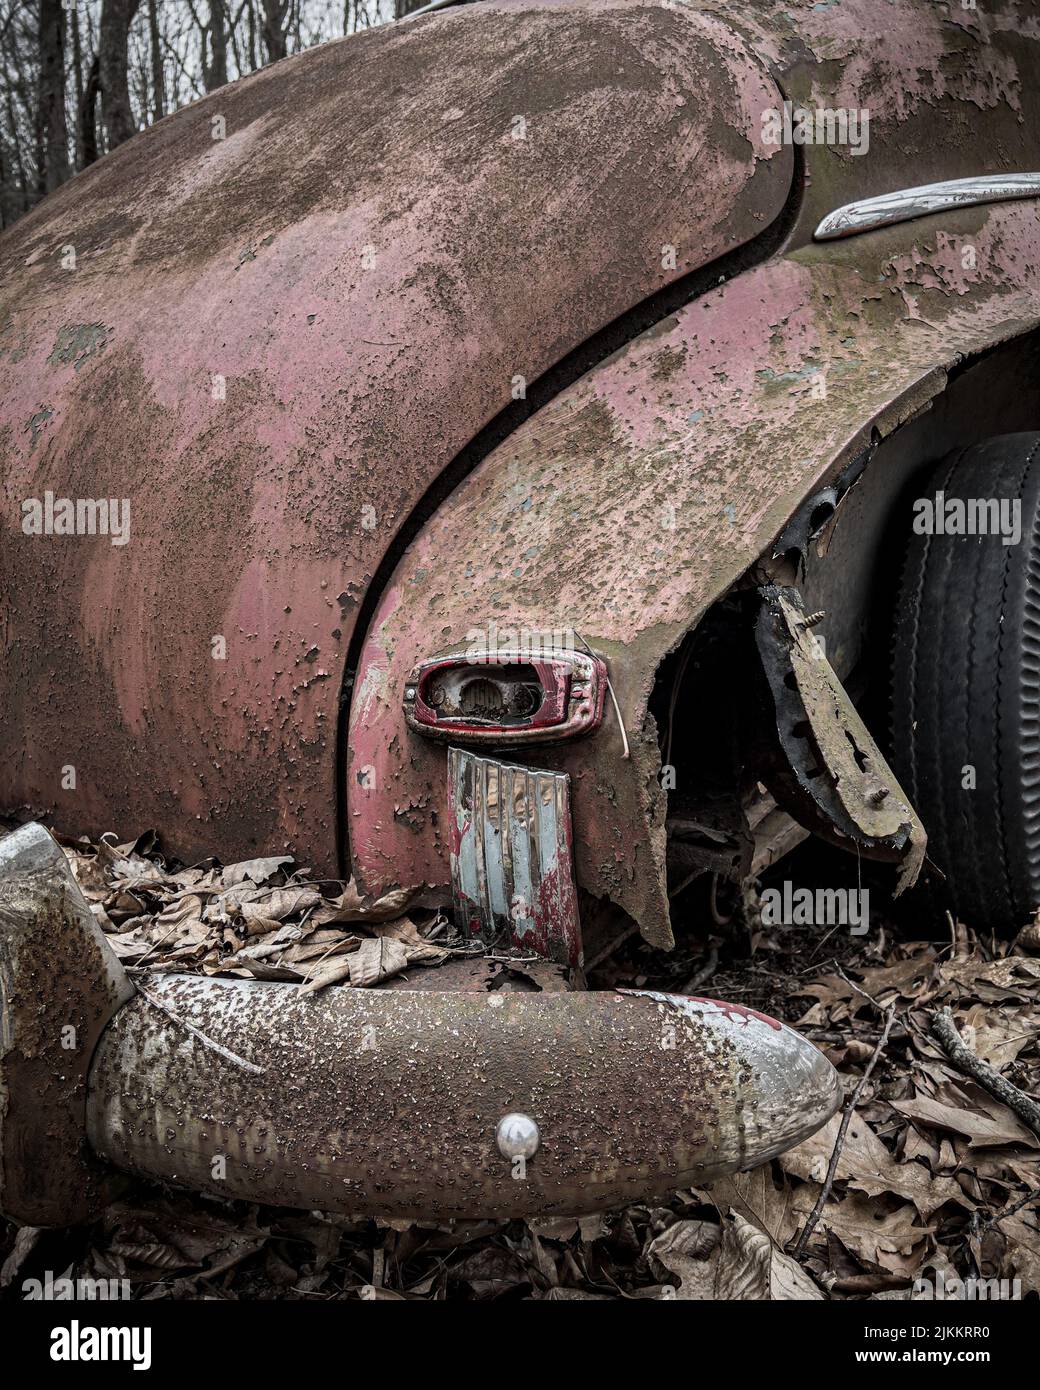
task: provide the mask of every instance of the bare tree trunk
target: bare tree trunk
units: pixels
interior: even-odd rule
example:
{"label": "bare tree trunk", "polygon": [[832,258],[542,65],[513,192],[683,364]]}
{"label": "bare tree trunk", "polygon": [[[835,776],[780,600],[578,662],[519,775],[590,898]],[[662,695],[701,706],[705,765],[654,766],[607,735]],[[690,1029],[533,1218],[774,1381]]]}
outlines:
{"label": "bare tree trunk", "polygon": [[263,14],[262,35],[269,62],[276,61],[287,56],[287,19],[289,11],[289,0],[262,0]]}
{"label": "bare tree trunk", "polygon": [[239,28],[247,7],[247,0],[241,0],[237,13],[232,15],[229,7],[228,37],[234,62],[236,77],[240,76],[246,71],[243,61],[243,57],[240,47],[240,42]]}
{"label": "bare tree trunk", "polygon": [[79,109],[79,139],[82,150],[82,166],[85,168],[97,160],[99,153],[97,133],[97,108],[100,91],[99,58],[96,53],[92,59]]}
{"label": "bare tree trunk", "polygon": [[107,149],[111,150],[131,137],[136,132],[130,100],[128,80],[128,40],[129,28],[138,8],[139,0],[103,0],[100,23],[99,54],[99,76],[101,92],[102,120],[105,132]]}
{"label": "bare tree trunk", "polygon": [[82,111],[84,96],[83,58],[78,11],[74,6],[70,12],[73,52],[73,82],[75,98],[75,140],[74,163],[77,170],[84,168],[84,157]]}
{"label": "bare tree trunk", "polygon": [[6,92],[6,109],[9,127],[12,133],[19,192],[20,212],[27,212],[30,206],[29,185],[27,174],[22,154],[22,146],[19,137],[17,120],[11,91],[9,87]]}
{"label": "bare tree trunk", "polygon": [[257,46],[257,33],[256,12],[252,0],[250,0],[248,11],[249,22],[248,27],[249,44],[248,49],[250,70],[255,71],[259,65]]}
{"label": "bare tree trunk", "polygon": [[156,0],[148,0],[148,15],[152,85],[152,99],[153,121],[159,121],[165,115],[165,99],[164,76]]}
{"label": "bare tree trunk", "polygon": [[419,8],[427,2],[427,0],[394,0],[394,15],[395,19],[399,19]]}
{"label": "bare tree trunk", "polygon": [[42,167],[38,170],[41,193],[51,192],[69,178],[68,135],[65,102],[65,16],[61,0],[39,0],[39,53],[38,104]]}
{"label": "bare tree trunk", "polygon": [[7,169],[7,164],[4,158],[3,141],[0,137],[0,230],[4,229],[9,223],[7,208],[13,190],[9,184]]}
{"label": "bare tree trunk", "polygon": [[209,0],[209,30],[212,61],[204,72],[204,81],[207,92],[227,84],[228,79],[227,56],[227,35],[225,15],[225,6],[222,0]]}

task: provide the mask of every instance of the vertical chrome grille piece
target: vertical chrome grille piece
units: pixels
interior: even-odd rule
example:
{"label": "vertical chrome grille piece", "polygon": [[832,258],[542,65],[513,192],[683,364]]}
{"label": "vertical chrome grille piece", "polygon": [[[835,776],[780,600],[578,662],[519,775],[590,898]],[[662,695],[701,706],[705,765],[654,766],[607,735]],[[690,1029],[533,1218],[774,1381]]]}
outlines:
{"label": "vertical chrome grille piece", "polygon": [[452,884],[455,918],[459,929],[489,945],[497,942],[574,968],[581,965],[581,941],[573,867],[569,779],[565,773],[541,771],[481,757],[461,748],[450,747],[448,757]]}

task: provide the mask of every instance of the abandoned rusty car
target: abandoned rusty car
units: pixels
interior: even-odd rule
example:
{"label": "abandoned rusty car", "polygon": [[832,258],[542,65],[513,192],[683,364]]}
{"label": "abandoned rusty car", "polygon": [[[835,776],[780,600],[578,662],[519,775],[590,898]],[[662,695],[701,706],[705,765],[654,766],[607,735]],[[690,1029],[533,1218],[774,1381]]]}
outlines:
{"label": "abandoned rusty car", "polygon": [[[278,62],[165,118],[59,189],[0,239],[0,431],[4,452],[2,802],[19,826],[0,845],[0,1208],[37,1226],[81,1220],[104,1198],[112,1168],[248,1198],[333,1211],[464,1216],[592,1210],[756,1164],[820,1128],[841,1101],[831,1062],[796,1031],[752,1010],[688,996],[586,988],[585,963],[627,932],[669,951],[692,891],[721,909],[809,835],[840,847],[898,894],[922,879],[932,900],[1000,933],[1022,926],[1040,900],[1040,40],[1029,0],[995,0],[970,11],[912,0],[715,4],[707,0],[479,0],[430,11]],[[291,854],[320,880],[353,880],[365,899],[444,909],[475,946],[547,961],[555,987],[487,990],[462,958],[410,988],[332,989],[174,973],[150,977],[146,997],[115,959],[45,824],[67,834],[128,838],[153,825],[171,861]],[[378,99],[394,105],[393,127],[353,119]],[[215,1145],[230,1159],[219,1186],[210,1172]]]}

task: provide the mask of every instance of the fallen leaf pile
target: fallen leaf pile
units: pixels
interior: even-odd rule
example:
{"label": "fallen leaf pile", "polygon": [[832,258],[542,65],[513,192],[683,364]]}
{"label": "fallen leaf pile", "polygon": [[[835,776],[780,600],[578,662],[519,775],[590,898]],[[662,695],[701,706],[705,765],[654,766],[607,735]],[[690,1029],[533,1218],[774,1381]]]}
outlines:
{"label": "fallen leaf pile", "polygon": [[[885,929],[869,941],[829,942],[839,959],[819,959],[820,939],[788,929],[746,945],[715,938],[703,992],[778,1012],[831,1056],[850,1096],[878,1046],[888,1009],[895,1007],[893,1026],[846,1131],[830,1192],[801,1259],[791,1253],[824,1184],[841,1118],[769,1164],[698,1189],[601,1215],[507,1222],[387,1223],[225,1202],[135,1181],[92,1228],[65,1232],[6,1227],[0,1243],[0,1298],[21,1298],[26,1281],[49,1269],[72,1278],[127,1279],[134,1298],[468,1299],[911,1299],[968,1279],[1007,1281],[1004,1295],[1040,1299],[1040,1139],[1005,1105],[953,1067],[929,1031],[932,1011],[948,1005],[966,1045],[1024,1093],[1040,1093],[1040,933],[1034,925],[1013,942],[984,942],[959,926],[946,944],[892,939]],[[286,856],[170,870],[146,839],[122,846],[65,841],[66,851],[100,926],[126,965],[145,971],[189,971],[298,982],[302,990],[399,984],[413,967],[420,988],[434,967],[466,955],[479,988],[503,987],[490,962],[475,959],[437,912],[413,910],[400,894],[364,903],[350,884],[311,883]],[[692,959],[653,953],[635,938],[631,959],[612,958],[592,981],[673,987]],[[560,981],[527,965],[527,988],[558,988]]]}
{"label": "fallen leaf pile", "polygon": [[169,868],[154,852],[154,836],[147,834],[128,844],[62,839],[75,877],[109,943],[126,968],[157,973],[197,973],[299,983],[306,993],[332,985],[373,987],[415,965],[442,965],[455,953],[470,954],[473,949],[458,941],[442,914],[430,911],[404,915],[410,896],[396,891],[374,901],[363,900],[352,883],[311,882],[286,855],[252,859],[222,867],[215,861],[185,868]]}

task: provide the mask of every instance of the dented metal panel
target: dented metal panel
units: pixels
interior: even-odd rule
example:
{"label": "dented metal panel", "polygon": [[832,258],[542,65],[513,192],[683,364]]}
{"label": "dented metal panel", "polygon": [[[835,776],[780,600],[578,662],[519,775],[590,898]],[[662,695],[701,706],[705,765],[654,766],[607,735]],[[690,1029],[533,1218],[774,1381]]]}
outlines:
{"label": "dented metal panel", "polygon": [[[56,191],[0,238],[0,623],[7,655],[0,667],[2,801],[51,810],[78,833],[158,827],[171,854],[233,858],[289,847],[321,872],[336,873],[337,731],[347,649],[372,577],[412,509],[472,438],[554,364],[622,313],[684,274],[758,235],[780,212],[791,184],[792,152],[762,144],[760,114],[780,98],[764,67],[720,19],[641,0],[486,1],[309,49],[206,96],[144,132]],[[21,504],[53,497],[130,499],[129,543],[80,535],[26,535]]]}
{"label": "dented metal panel", "polygon": [[566,775],[502,763],[454,746],[448,750],[448,812],[451,822],[451,860],[452,892],[456,925],[489,946],[497,944],[537,954],[574,969],[582,966],[581,934],[573,872],[569,780]]}

